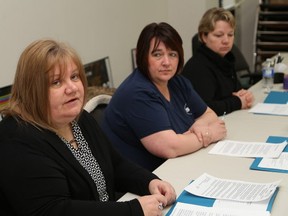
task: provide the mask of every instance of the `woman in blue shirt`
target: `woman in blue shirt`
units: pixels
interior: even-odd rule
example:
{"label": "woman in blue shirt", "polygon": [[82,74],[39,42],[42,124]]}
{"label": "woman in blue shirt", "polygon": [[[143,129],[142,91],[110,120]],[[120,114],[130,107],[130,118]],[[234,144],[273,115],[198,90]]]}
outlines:
{"label": "woman in blue shirt", "polygon": [[216,114],[209,108],[193,89],[190,81],[179,75],[184,63],[182,40],[177,31],[167,23],[151,23],[143,29],[138,40],[137,47],[136,60],[138,68],[133,71],[119,87],[113,96],[105,112],[105,116],[102,127],[115,147],[127,158],[150,170],[154,170],[156,168],[167,159],[194,152],[204,147],[225,137],[226,133],[225,125],[223,121],[218,119]]}

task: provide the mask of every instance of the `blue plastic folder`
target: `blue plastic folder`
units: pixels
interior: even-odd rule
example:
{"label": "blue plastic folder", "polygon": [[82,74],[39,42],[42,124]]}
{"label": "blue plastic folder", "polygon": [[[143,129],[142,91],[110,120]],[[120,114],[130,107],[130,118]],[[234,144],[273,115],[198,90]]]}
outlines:
{"label": "blue plastic folder", "polygon": [[[169,216],[172,212],[177,202],[178,202],[197,205],[207,207],[213,207],[213,205],[216,200],[216,199],[196,196],[184,190],[183,191],[177,199],[175,203],[173,205],[169,210],[166,215],[167,216]],[[279,188],[277,188],[271,198],[266,210],[270,212],[271,212],[274,201],[278,192]]]}
{"label": "blue plastic folder", "polygon": [[267,95],[267,96],[264,101],[264,103],[283,104],[287,104],[288,102],[288,92],[272,91]]}
{"label": "blue plastic folder", "polygon": [[[273,172],[288,173],[288,170],[276,169],[266,168],[260,167],[258,166],[262,159],[263,158],[255,158],[255,159],[250,167],[250,169],[255,170],[266,171]],[[281,143],[288,139],[288,137],[281,137],[273,136],[269,136],[266,142],[273,143]],[[288,145],[284,148],[283,152],[288,152]]]}

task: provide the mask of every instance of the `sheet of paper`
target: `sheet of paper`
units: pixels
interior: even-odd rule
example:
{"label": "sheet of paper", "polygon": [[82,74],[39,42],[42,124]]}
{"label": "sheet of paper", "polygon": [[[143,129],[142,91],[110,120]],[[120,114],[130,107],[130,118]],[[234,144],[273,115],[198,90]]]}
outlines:
{"label": "sheet of paper", "polygon": [[205,207],[189,204],[178,202],[173,210],[171,214],[171,216],[200,216],[198,215],[205,216],[270,216],[270,213],[267,211],[260,211],[254,210],[256,211],[251,210],[241,209],[237,209],[229,208],[231,209],[221,208]]}
{"label": "sheet of paper", "polygon": [[206,173],[204,173],[185,188],[186,191],[190,193],[198,196],[217,199],[230,200],[242,202],[257,202],[265,200],[270,198],[273,194],[280,183],[280,181],[269,183],[259,183],[239,181],[224,179],[217,178]]}
{"label": "sheet of paper", "polygon": [[288,105],[286,104],[281,104],[263,103],[257,103],[256,105],[249,110],[249,112],[261,114],[281,115],[288,115]]}
{"label": "sheet of paper", "polygon": [[209,154],[214,154],[231,156],[242,157],[263,157],[274,158],[278,158],[283,151],[287,144],[287,140],[279,144],[272,143],[258,142],[247,142],[228,140],[224,140],[217,142],[217,143],[209,152]]}
{"label": "sheet of paper", "polygon": [[259,164],[257,165],[260,167],[264,168],[279,169],[284,170],[288,170],[288,152],[283,152],[279,157],[274,159],[275,158],[263,158]]}
{"label": "sheet of paper", "polygon": [[241,202],[226,200],[220,200],[216,199],[213,205],[214,208],[223,208],[236,209],[257,210],[262,211],[266,211],[268,204],[269,206],[270,199],[268,199],[258,202]]}

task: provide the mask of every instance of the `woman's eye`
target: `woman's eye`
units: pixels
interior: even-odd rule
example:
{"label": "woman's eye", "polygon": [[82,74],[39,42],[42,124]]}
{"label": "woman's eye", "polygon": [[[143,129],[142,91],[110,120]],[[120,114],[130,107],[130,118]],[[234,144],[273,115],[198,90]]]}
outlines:
{"label": "woman's eye", "polygon": [[153,54],[152,52],[152,56],[156,57],[160,57],[161,55],[162,54],[158,52],[154,52]]}
{"label": "woman's eye", "polygon": [[75,81],[79,80],[79,75],[77,74],[73,74],[75,75],[72,75],[71,79]]}
{"label": "woman's eye", "polygon": [[50,85],[55,86],[60,86],[61,84],[60,80],[56,80],[52,81],[52,84]]}
{"label": "woman's eye", "polygon": [[170,56],[173,57],[178,57],[178,54],[176,53],[170,53]]}

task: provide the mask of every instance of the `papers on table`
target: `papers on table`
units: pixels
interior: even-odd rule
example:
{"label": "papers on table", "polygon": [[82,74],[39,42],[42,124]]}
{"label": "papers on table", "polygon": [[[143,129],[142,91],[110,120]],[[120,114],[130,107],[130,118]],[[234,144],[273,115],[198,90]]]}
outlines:
{"label": "papers on table", "polygon": [[271,212],[267,211],[250,210],[244,209],[240,209],[224,208],[226,209],[220,208],[208,207],[200,206],[189,204],[178,202],[170,215],[173,216],[196,216],[203,215],[216,216],[269,216]]}
{"label": "papers on table", "polygon": [[192,194],[203,197],[219,199],[225,200],[229,200],[241,202],[257,202],[269,199],[274,193],[280,183],[280,181],[269,183],[257,183],[240,181],[224,179],[217,178],[205,173],[204,173],[194,181],[185,188],[186,191]]}
{"label": "papers on table", "polygon": [[271,91],[267,96],[264,101],[264,103],[258,103],[248,111],[254,113],[259,114],[280,115],[288,116],[288,92],[278,91]]}
{"label": "papers on table", "polygon": [[260,161],[258,165],[260,168],[264,168],[277,169],[288,170],[288,152],[283,152],[280,156],[279,158],[274,158],[276,159],[270,158],[264,158]]}
{"label": "papers on table", "polygon": [[217,143],[209,152],[209,154],[214,154],[231,156],[244,157],[259,157],[276,158],[280,156],[287,144],[287,141],[285,141],[276,145],[273,143],[249,142],[245,142],[228,140],[218,141]]}
{"label": "papers on table", "polygon": [[[286,147],[283,151],[278,158],[256,158],[253,162],[250,168],[250,169],[257,170],[267,171],[274,172],[288,173],[288,148],[286,145]],[[268,137],[267,142],[272,143],[277,143],[282,142],[288,140],[288,137],[281,137],[273,136],[269,136],[269,139]]]}
{"label": "papers on table", "polygon": [[[278,186],[280,181],[265,184],[261,183],[246,182],[223,179],[216,178],[205,173],[188,185],[177,199],[175,203],[165,216],[196,216],[200,215],[219,216],[269,216],[276,196],[279,188]],[[253,202],[247,202],[242,200],[250,200]],[[187,192],[190,188],[193,193]],[[231,200],[236,197],[238,201]],[[217,199],[212,198],[217,196]],[[229,200],[225,198],[230,197]]]}
{"label": "papers on table", "polygon": [[259,114],[263,114],[278,115],[287,116],[288,114],[288,104],[281,104],[263,103],[257,103],[256,105],[249,110],[249,112]]}

